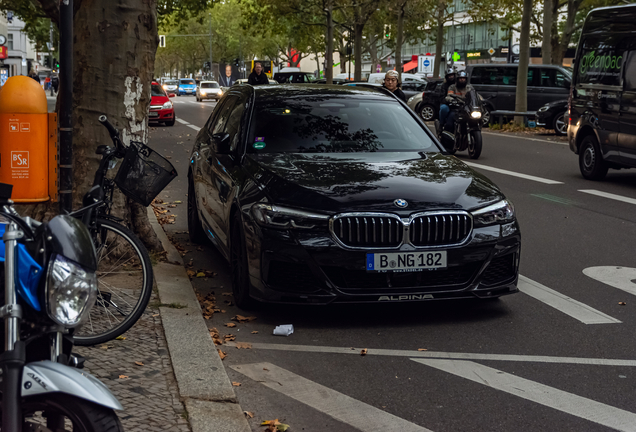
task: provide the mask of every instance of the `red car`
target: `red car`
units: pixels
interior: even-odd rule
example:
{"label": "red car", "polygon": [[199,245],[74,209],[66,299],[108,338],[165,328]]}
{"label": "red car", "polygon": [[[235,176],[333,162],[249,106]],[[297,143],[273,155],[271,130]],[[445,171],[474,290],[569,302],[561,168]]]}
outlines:
{"label": "red car", "polygon": [[152,82],[151,87],[151,101],[149,113],[149,123],[158,123],[163,122],[167,126],[174,126],[176,117],[173,104],[169,98],[174,97],[175,93],[168,96],[161,86],[156,82]]}

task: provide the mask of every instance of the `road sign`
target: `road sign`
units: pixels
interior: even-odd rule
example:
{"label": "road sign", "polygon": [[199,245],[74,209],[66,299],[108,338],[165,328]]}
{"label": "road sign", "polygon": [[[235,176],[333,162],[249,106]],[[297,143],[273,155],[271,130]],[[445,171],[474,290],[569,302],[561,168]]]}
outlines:
{"label": "road sign", "polygon": [[459,53],[455,52],[454,52],[452,56],[452,60],[456,62],[460,60],[460,56]]}
{"label": "road sign", "polygon": [[425,59],[423,63],[424,66],[428,68],[430,66],[431,62],[427,59]]}
{"label": "road sign", "polygon": [[495,53],[495,49],[491,47],[488,51],[488,52],[491,56]]}
{"label": "road sign", "polygon": [[434,57],[432,56],[418,56],[418,72],[428,74],[433,73],[434,63]]}
{"label": "road sign", "polygon": [[159,35],[159,47],[166,47],[166,36],[164,35]]}

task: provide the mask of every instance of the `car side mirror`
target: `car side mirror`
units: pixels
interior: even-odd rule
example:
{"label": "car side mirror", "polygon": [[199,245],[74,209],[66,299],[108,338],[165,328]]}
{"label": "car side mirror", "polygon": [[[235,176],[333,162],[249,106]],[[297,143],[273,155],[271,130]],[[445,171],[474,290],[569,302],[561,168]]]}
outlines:
{"label": "car side mirror", "polygon": [[176,96],[176,94],[174,93],[170,93],[169,96],[169,98],[172,98]]}
{"label": "car side mirror", "polygon": [[212,136],[212,140],[215,153],[220,154],[230,154],[230,135],[227,133],[218,133],[213,135]]}

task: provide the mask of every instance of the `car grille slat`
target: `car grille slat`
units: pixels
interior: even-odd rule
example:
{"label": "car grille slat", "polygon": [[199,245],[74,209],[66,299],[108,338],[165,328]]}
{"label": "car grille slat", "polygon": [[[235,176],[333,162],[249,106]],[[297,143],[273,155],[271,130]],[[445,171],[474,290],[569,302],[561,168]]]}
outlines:
{"label": "car grille slat", "polygon": [[401,221],[394,217],[389,216],[363,215],[355,215],[357,216],[336,218],[333,223],[332,232],[344,246],[357,247],[395,247],[400,245],[402,241],[404,227]]}
{"label": "car grille slat", "polygon": [[[413,236],[411,242],[416,246],[441,246],[462,243],[469,237],[472,230],[472,221],[468,214],[458,214],[433,215],[414,218],[411,224],[411,230],[419,234],[419,236]],[[426,229],[426,235],[423,234]]]}

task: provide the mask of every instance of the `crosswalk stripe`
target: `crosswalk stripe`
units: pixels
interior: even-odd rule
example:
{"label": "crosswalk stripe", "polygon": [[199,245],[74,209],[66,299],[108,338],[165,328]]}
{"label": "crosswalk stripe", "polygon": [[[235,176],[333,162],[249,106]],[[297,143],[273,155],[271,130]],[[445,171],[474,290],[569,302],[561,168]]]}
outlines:
{"label": "crosswalk stripe", "polygon": [[469,361],[429,359],[410,359],[414,361],[434,368],[525,399],[619,431],[636,432],[636,414],[608,405],[551,387]]}
{"label": "crosswalk stripe", "polygon": [[563,182],[556,181],[539,177],[515,172],[497,168],[474,163],[470,162],[463,162],[470,166],[479,169],[490,171],[521,178],[538,182],[546,184],[563,184]]}
{"label": "crosswalk stripe", "polygon": [[307,405],[334,418],[339,421],[365,432],[431,432],[430,430],[357,400],[272,364],[264,362],[230,367],[236,371],[269,388]]}
{"label": "crosswalk stripe", "polygon": [[551,307],[572,317],[585,324],[597,324],[620,323],[622,322],[616,319],[580,302],[547,287],[526,277],[520,275],[519,280],[517,285],[520,291],[538,300]]}

